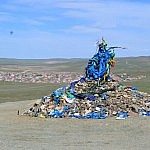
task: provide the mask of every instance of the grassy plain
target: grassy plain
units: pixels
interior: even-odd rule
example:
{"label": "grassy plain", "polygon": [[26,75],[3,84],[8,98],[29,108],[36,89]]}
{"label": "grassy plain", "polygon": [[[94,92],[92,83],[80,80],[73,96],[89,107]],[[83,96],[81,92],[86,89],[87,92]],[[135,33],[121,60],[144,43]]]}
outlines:
{"label": "grassy plain", "polygon": [[[122,120],[116,120],[114,117],[106,119],[72,119],[56,118],[43,119],[39,118],[22,116],[17,114],[20,109],[20,114],[31,107],[35,102],[35,100],[41,98],[42,96],[50,94],[54,90],[63,85],[60,84],[52,84],[22,83],[6,82],[0,81],[0,102],[11,101],[9,102],[0,104],[0,148],[2,150],[18,150],[23,149],[42,150],[58,150],[63,149],[68,150],[74,150],[78,149],[87,150],[94,150],[98,149],[109,150],[149,150],[150,146],[150,135],[148,131],[150,131],[150,121],[149,117],[128,117],[128,119]],[[13,60],[13,63],[9,60],[3,60],[3,65],[0,61],[0,71],[22,71],[31,70],[37,72],[66,71],[83,72],[87,61],[88,60],[75,59],[73,60],[38,60]],[[127,84],[132,84],[138,87],[140,90],[149,92],[150,86],[150,57],[143,58],[129,58],[117,59],[116,66],[112,71],[114,73],[126,73],[133,76],[140,75],[146,75],[145,79],[124,83]]]}
{"label": "grassy plain", "polygon": [[140,75],[146,76],[147,77],[140,80],[134,80],[126,82],[122,83],[124,84],[127,85],[135,86],[141,91],[145,92],[150,93],[150,56],[144,57],[144,56],[142,57],[136,57],[124,58],[120,58],[116,59],[116,64],[114,69],[113,70],[114,73],[126,73],[131,76],[134,77],[136,77]]}
{"label": "grassy plain", "polygon": [[42,97],[43,96],[48,95],[53,91],[62,86],[63,85],[59,83],[55,84],[41,83],[25,83],[9,82],[1,81],[0,84],[0,103],[3,102],[14,101],[18,101],[29,100],[38,99]]}
{"label": "grassy plain", "polygon": [[[84,69],[88,61],[88,59],[41,59],[33,60],[23,59],[25,60],[17,59],[0,59],[0,71],[4,71],[7,72],[11,71],[18,72],[22,72],[28,70],[32,70],[32,72],[54,72],[52,71],[59,72],[84,72]],[[22,83],[10,82],[0,81],[0,102],[13,101],[31,100],[38,99],[45,95],[49,94],[56,89],[64,85],[64,83],[55,84],[41,83]],[[123,83],[123,84],[128,85],[137,86],[140,91],[144,91],[145,92],[150,93],[150,57],[134,57],[132,58],[117,58],[115,68],[112,69],[112,72],[117,74],[118,73],[126,73],[133,76],[144,75],[146,75],[146,78],[140,80],[136,80]]]}

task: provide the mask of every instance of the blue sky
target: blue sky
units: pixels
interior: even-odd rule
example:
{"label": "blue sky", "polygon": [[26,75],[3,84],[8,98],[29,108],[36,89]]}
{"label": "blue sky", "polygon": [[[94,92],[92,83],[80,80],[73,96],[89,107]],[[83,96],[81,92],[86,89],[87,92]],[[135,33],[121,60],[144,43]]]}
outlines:
{"label": "blue sky", "polygon": [[[150,56],[150,0],[77,0],[0,0],[0,58],[87,58],[92,57],[96,50],[96,41],[100,39],[103,36],[109,46],[120,46],[127,47],[127,50],[116,50],[116,57],[137,56]],[[13,34],[9,33],[13,30]]]}

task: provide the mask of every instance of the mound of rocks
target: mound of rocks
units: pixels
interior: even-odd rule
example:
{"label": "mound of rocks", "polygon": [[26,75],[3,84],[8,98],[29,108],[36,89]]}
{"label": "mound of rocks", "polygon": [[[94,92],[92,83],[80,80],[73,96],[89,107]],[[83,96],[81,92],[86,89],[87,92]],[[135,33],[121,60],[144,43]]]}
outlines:
{"label": "mound of rocks", "polygon": [[[82,79],[72,82],[69,87],[62,87],[58,89],[49,95],[42,97],[42,99],[35,102],[35,104],[28,110],[23,113],[25,115],[43,118],[78,118],[87,119],[91,118],[96,119],[104,119],[108,117],[112,117],[114,116],[118,119],[124,119],[129,116],[135,115],[150,116],[150,95],[146,93],[138,91],[135,87],[125,86],[116,81],[111,80],[106,82],[99,85],[97,81],[93,80],[86,80]],[[72,92],[73,89],[73,94]]]}

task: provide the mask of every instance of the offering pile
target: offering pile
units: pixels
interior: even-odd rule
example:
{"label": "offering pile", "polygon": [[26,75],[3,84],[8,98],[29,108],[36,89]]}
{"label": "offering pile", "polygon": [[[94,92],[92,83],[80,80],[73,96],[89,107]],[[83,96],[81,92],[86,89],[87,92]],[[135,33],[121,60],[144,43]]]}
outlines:
{"label": "offering pile", "polygon": [[110,70],[112,66],[113,68],[115,63],[114,56],[115,56],[114,49],[117,48],[123,48],[121,47],[111,47],[107,48],[106,42],[102,38],[102,42],[98,43],[98,50],[96,54],[89,60],[87,65],[85,69],[85,77],[81,77],[80,80],[75,81],[71,82],[69,86],[65,86],[58,89],[53,92],[47,96],[43,96],[41,100],[37,100],[31,108],[23,113],[25,115],[43,118],[78,118],[87,119],[91,118],[96,119],[104,119],[108,117],[112,117],[114,116],[118,119],[124,119],[130,116],[135,115],[150,116],[150,95],[146,93],[140,92],[136,87],[130,86],[125,86],[119,83],[116,77],[110,77]]}

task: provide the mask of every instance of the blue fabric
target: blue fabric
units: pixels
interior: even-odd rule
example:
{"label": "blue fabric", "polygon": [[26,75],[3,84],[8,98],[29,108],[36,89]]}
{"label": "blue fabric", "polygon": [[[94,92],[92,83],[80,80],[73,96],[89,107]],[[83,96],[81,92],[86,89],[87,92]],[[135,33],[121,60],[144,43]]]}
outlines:
{"label": "blue fabric", "polygon": [[55,101],[55,102],[57,106],[60,102],[60,98],[56,98]]}
{"label": "blue fabric", "polygon": [[138,90],[138,88],[133,86],[129,88],[133,90]]}
{"label": "blue fabric", "polygon": [[150,111],[146,111],[141,108],[139,108],[138,111],[139,115],[142,116],[150,116]]}
{"label": "blue fabric", "polygon": [[105,113],[95,112],[91,112],[87,114],[85,118],[89,118],[88,119],[90,118],[95,119],[106,119],[107,115]]}
{"label": "blue fabric", "polygon": [[80,81],[75,81],[71,83],[69,88],[71,93],[73,94],[74,93],[74,89],[75,85]]}
{"label": "blue fabric", "polygon": [[55,111],[50,112],[49,116],[53,118],[61,118],[63,115],[63,113],[62,113],[57,110],[53,110]]}
{"label": "blue fabric", "polygon": [[63,110],[65,111],[70,109],[70,106],[68,105],[64,107]]}
{"label": "blue fabric", "polygon": [[[103,47],[102,47],[100,48],[99,49],[97,53],[96,53],[92,59],[90,59],[85,69],[86,69],[86,78],[94,80],[95,79],[104,78],[104,75],[107,74],[108,74],[109,77],[109,72],[110,66],[108,63],[108,61],[113,59],[115,55],[114,50],[114,48],[119,48],[117,47],[111,47],[107,49]],[[109,67],[107,67],[108,65]]]}
{"label": "blue fabric", "polygon": [[86,96],[89,100],[94,101],[95,99],[95,97],[94,96],[90,94],[86,94]]}
{"label": "blue fabric", "polygon": [[117,117],[127,118],[128,116],[128,114],[124,112],[121,112],[117,114]]}

